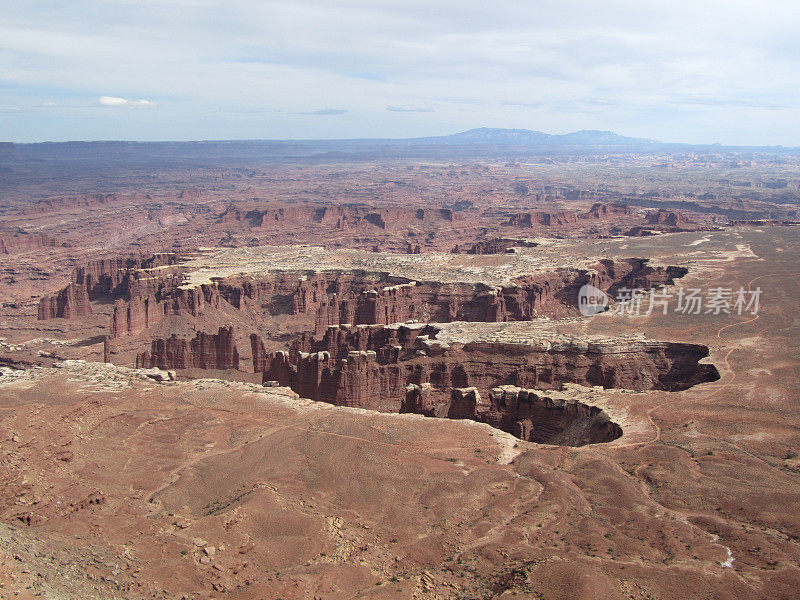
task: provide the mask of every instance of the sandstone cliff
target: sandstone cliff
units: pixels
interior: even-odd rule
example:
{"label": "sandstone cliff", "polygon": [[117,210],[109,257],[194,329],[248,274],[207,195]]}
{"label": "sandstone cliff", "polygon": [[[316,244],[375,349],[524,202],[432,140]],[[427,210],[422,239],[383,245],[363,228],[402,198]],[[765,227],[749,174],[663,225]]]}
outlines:
{"label": "sandstone cliff", "polygon": [[570,399],[554,398],[541,392],[512,386],[500,386],[489,391],[489,401],[483,401],[477,388],[453,388],[451,395],[451,401],[448,413],[448,418],[466,418],[486,423],[496,428],[511,433],[520,439],[541,443],[574,446],[611,441],[620,437],[623,432],[621,427],[610,419],[600,408]]}
{"label": "sandstone cliff", "polygon": [[77,317],[92,314],[92,310],[88,295],[84,286],[75,283],[71,283],[66,287],[55,294],[41,299],[38,306],[38,320],[57,318],[71,319]]}
{"label": "sandstone cliff", "polygon": [[72,282],[85,286],[91,300],[102,298],[112,299],[129,298],[155,293],[158,289],[143,289],[147,287],[143,282],[152,279],[162,282],[167,279],[164,273],[160,273],[158,278],[140,271],[175,264],[177,260],[176,254],[157,254],[149,257],[137,257],[104,259],[89,261],[86,265],[74,268]]}
{"label": "sandstone cliff", "polygon": [[588,212],[587,215],[596,218],[601,218],[609,216],[617,216],[622,215],[629,216],[633,214],[632,209],[628,206],[623,204],[609,203],[595,203]]}
{"label": "sandstone cliff", "polygon": [[548,227],[556,225],[563,225],[577,222],[579,219],[579,214],[572,211],[559,211],[557,212],[534,212],[516,213],[509,215],[508,220],[503,224],[508,226],[522,228]]}
{"label": "sandstone cliff", "polygon": [[218,308],[220,304],[220,297],[219,290],[216,285],[204,285],[196,288],[184,289],[176,289],[172,295],[160,300],[156,295],[134,296],[130,301],[116,300],[111,318],[111,337],[119,337],[137,334],[158,323],[167,315],[190,315],[197,318],[206,306]]}
{"label": "sandstone cliff", "polygon": [[252,277],[232,276],[194,287],[182,285],[179,274],[167,271],[156,277],[146,270],[138,271],[146,275],[129,278],[130,301],[117,301],[112,318],[111,331],[114,337],[139,333],[157,323],[166,315],[201,316],[206,306],[218,308],[224,303],[259,320],[270,320],[279,315],[292,316],[300,329],[322,335],[330,325],[349,324],[388,324],[412,320],[434,322],[468,321],[483,322],[526,321],[542,316],[559,316],[576,314],[578,289],[587,283],[614,294],[619,287],[636,287],[646,289],[672,283],[686,273],[686,269],[675,267],[653,267],[644,259],[602,260],[585,269],[563,268],[543,271],[514,279],[503,285],[409,280],[379,272],[319,272],[275,271]]}
{"label": "sandstone cliff", "polygon": [[672,227],[691,227],[695,225],[684,213],[677,211],[673,211],[662,209],[648,214],[646,219],[648,224],[655,225],[666,225]]}
{"label": "sandstone cliff", "polygon": [[[566,383],[638,390],[682,390],[697,384],[718,379],[716,368],[699,362],[708,355],[708,348],[699,345],[651,341],[531,339],[521,344],[477,340],[450,344],[436,338],[438,325],[348,326],[331,326],[322,338],[301,340],[303,347],[267,354],[258,335],[251,335],[254,367],[267,380],[290,386],[300,395],[315,400],[392,412],[404,410],[445,417],[452,388],[475,387],[484,392],[501,385],[515,385],[526,388],[555,389]],[[431,384],[425,393],[409,398],[407,387],[411,385]]]}
{"label": "sandstone cliff", "polygon": [[602,219],[612,216],[630,216],[634,214],[631,208],[625,205],[612,203],[603,203],[597,202],[586,212],[564,211],[539,211],[514,213],[507,215],[507,219],[503,224],[507,226],[522,228],[545,228],[573,224],[583,220]]}
{"label": "sandstone cliff", "polygon": [[234,340],[233,327],[221,327],[216,335],[198,332],[192,340],[180,338],[174,335],[166,339],[157,339],[152,341],[150,351],[141,353],[137,356],[136,363],[137,368],[151,368],[156,367],[165,370],[196,368],[201,369],[239,369],[239,355]]}
{"label": "sandstone cliff", "polygon": [[0,235],[0,254],[10,254],[42,248],[67,247],[70,245],[66,242],[61,242],[44,233],[28,233],[22,231],[12,234],[6,234]]}
{"label": "sandstone cliff", "polygon": [[304,226],[312,228],[320,227],[330,231],[344,230],[362,227],[384,229],[382,230],[419,225],[434,225],[438,223],[451,222],[459,217],[457,212],[450,209],[436,208],[427,209],[408,207],[394,207],[378,208],[356,204],[332,205],[319,204],[315,205],[269,205],[246,210],[230,207],[219,217],[222,223],[245,222],[252,228],[270,227],[279,224],[286,226]]}

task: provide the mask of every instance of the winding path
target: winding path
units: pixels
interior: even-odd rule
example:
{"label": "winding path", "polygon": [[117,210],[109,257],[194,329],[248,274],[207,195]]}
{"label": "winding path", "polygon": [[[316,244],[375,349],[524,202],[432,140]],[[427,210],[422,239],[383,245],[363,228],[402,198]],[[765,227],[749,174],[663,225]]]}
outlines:
{"label": "winding path", "polygon": [[[653,420],[653,415],[656,411],[665,406],[674,402],[679,401],[679,399],[671,399],[649,409],[646,413],[647,418],[656,433],[651,440],[625,443],[616,445],[615,448],[624,448],[642,446],[648,446],[660,441],[662,432],[660,426]],[[730,355],[739,348],[733,347],[727,352],[723,358],[723,362],[731,376],[724,384],[720,385],[701,398],[703,400],[710,398],[722,390],[730,386],[736,380],[736,372],[731,365],[729,361]],[[752,318],[747,320],[726,325],[718,329],[716,333],[718,339],[722,340],[722,333],[728,329],[757,321],[761,315],[756,315]],[[762,275],[754,278],[749,281],[747,285],[748,291],[752,291],[752,285],[758,280],[774,276],[799,276],[800,272],[787,274],[778,272]]]}

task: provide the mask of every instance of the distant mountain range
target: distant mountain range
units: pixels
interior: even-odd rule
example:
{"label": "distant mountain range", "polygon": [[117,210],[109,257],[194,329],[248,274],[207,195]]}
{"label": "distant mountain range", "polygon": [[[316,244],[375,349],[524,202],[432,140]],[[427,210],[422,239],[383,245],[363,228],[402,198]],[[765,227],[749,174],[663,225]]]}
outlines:
{"label": "distant mountain range", "polygon": [[623,136],[609,131],[585,130],[559,135],[524,129],[478,128],[450,135],[402,139],[280,140],[208,141],[184,142],[138,142],[116,141],[78,142],[50,142],[30,144],[0,143],[0,164],[10,165],[34,161],[98,161],[111,163],[125,161],[134,164],[210,164],[224,162],[247,164],[259,162],[319,162],[388,159],[423,159],[512,158],[536,155],[584,155],[621,153],[634,154],[690,152],[800,154],[800,148],[768,147],[726,147],[719,145],[696,145],[664,143],[648,139]]}
{"label": "distant mountain range", "polygon": [[415,142],[425,142],[435,144],[493,144],[526,146],[601,147],[629,147],[660,146],[661,142],[640,138],[627,137],[609,131],[585,130],[559,135],[524,129],[513,129],[487,128],[483,127],[447,136],[416,138]]}

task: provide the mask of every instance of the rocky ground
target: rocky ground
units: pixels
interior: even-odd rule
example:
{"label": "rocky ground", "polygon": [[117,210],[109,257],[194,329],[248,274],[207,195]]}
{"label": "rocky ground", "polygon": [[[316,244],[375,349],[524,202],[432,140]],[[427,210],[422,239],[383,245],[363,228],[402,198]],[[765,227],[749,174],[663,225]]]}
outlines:
{"label": "rocky ground", "polygon": [[[239,598],[246,599],[455,598],[605,599],[795,598],[800,580],[800,439],[795,380],[800,373],[796,306],[800,236],[798,227],[740,225],[712,231],[710,221],[685,232],[605,237],[614,225],[657,226],[643,212],[594,219],[594,233],[559,213],[587,214],[596,198],[580,198],[548,212],[559,224],[516,228],[512,236],[533,243],[495,254],[450,254],[459,232],[471,244],[483,240],[479,213],[460,223],[391,212],[331,232],[335,253],[296,226],[254,224],[254,192],[233,209],[220,189],[173,194],[144,224],[132,197],[50,205],[6,215],[8,225],[50,232],[27,246],[5,247],[0,318],[0,598]],[[328,351],[333,371],[353,352],[354,370],[422,373],[444,399],[452,387],[467,401],[474,385],[485,402],[529,397],[522,387],[558,406],[593,406],[622,431],[603,443],[536,444],[474,420],[372,411],[311,401],[280,382],[264,387],[255,363],[283,347],[296,366]],[[180,278],[166,285],[157,302],[176,309],[153,325],[135,314],[131,330],[111,339],[115,312],[130,308],[131,292],[157,297],[150,284],[175,265],[149,270],[116,297],[73,289],[60,307],[69,306],[69,318],[38,318],[40,299],[65,287],[76,268],[98,258],[167,251],[178,237],[184,247]],[[668,313],[614,305],[612,311],[585,319],[570,304],[577,271],[612,290],[623,281],[664,284],[668,265],[675,267]],[[759,313],[675,311],[678,289],[761,289]],[[563,367],[585,379],[552,389],[551,379],[492,380],[512,354],[520,374],[561,353],[565,359],[547,364],[549,377]],[[688,349],[717,376],[666,386],[672,363],[666,348]],[[168,357],[180,350],[187,369],[133,368],[144,351],[156,361]],[[516,213],[538,211],[513,196],[507,191],[488,195]],[[446,293],[457,299],[448,322],[417,322],[416,314],[443,314]],[[366,375],[349,379],[353,394],[391,393],[390,384],[368,388]],[[335,317],[326,312],[329,286],[347,281]],[[415,255],[400,245],[410,230],[432,238]],[[413,293],[373,274],[438,284]],[[284,274],[265,284],[236,307],[242,291],[265,272]],[[452,191],[447,170],[432,169],[429,190]],[[523,307],[517,288],[549,291]],[[398,199],[408,189],[381,183],[383,199]],[[247,342],[253,331],[269,346],[259,358]],[[297,167],[291,190],[309,189],[305,170]],[[500,176],[494,171],[476,176],[476,187]],[[364,307],[388,309],[382,321]],[[580,239],[557,239],[572,226]],[[615,385],[585,385],[598,376]],[[292,242],[292,250],[260,247]],[[217,329],[232,324],[239,338]],[[57,295],[46,310],[59,311]]]}
{"label": "rocky ground", "polygon": [[727,234],[749,249],[749,258],[724,253],[725,239],[690,246],[684,242],[653,250],[669,255],[697,247],[695,283],[762,286],[764,305],[758,319],[696,315],[604,317],[568,323],[571,331],[642,330],[679,340],[708,341],[722,379],[679,392],[582,391],[582,395],[619,415],[625,434],[614,442],[575,448],[545,446],[519,441],[484,425],[406,415],[388,415],[300,400],[290,390],[216,380],[158,382],[134,370],[88,363],[67,363],[61,367],[2,372],[3,530],[0,537],[4,593],[82,598],[189,597],[294,598],[407,597],[650,598],[792,598],[800,575],[797,512],[797,428],[792,407],[797,398],[791,383],[797,372],[796,278],[789,276],[800,246],[793,228]]}

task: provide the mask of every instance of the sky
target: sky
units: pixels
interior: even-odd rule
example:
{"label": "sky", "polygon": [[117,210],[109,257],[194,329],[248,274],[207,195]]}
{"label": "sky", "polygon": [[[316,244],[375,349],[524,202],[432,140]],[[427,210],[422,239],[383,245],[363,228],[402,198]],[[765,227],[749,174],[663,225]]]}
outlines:
{"label": "sky", "polygon": [[800,146],[800,3],[796,0],[491,0],[297,0],[289,1],[193,0],[0,0],[0,141],[394,138],[449,134],[476,127],[524,128],[554,133],[596,129],[669,142]]}

